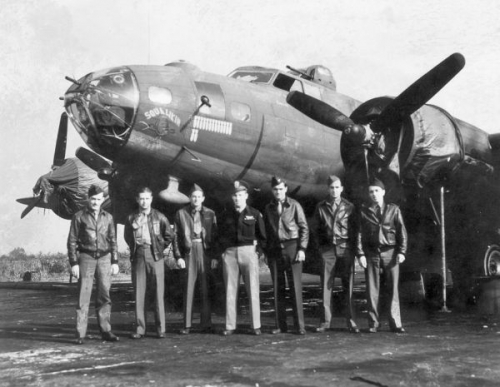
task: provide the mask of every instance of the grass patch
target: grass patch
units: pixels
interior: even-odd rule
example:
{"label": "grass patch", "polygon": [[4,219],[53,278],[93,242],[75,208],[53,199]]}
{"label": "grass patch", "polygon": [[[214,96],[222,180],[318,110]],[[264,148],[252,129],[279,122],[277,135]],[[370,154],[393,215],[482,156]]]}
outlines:
{"label": "grass patch", "polygon": [[[69,281],[70,266],[67,254],[61,253],[53,253],[45,254],[41,253],[35,254],[27,254],[23,248],[16,248],[9,253],[0,257],[0,281],[4,282],[21,281]],[[120,279],[130,279],[131,270],[131,266],[128,252],[126,253],[119,252]]]}

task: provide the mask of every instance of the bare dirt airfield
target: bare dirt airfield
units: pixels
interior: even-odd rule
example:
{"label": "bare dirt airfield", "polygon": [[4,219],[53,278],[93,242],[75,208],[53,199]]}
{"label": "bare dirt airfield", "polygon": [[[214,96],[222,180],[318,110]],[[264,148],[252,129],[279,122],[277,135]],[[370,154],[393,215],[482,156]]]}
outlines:
{"label": "bare dirt airfield", "polygon": [[[324,333],[312,332],[319,321],[320,294],[319,277],[304,275],[304,296],[307,332],[305,336],[286,334],[275,336],[269,333],[274,326],[271,285],[267,274],[263,274],[261,286],[261,295],[263,334],[259,337],[248,335],[249,319],[243,291],[242,306],[238,317],[241,331],[230,337],[194,332],[187,337],[177,334],[183,323],[180,305],[167,301],[167,338],[162,341],[151,335],[139,341],[128,339],[134,320],[131,283],[127,282],[115,283],[112,288],[113,312],[113,331],[121,337],[118,343],[103,342],[98,334],[96,322],[92,309],[88,338],[83,346],[74,345],[76,285],[65,283],[0,283],[0,386],[292,386],[499,386],[500,379],[500,316],[476,314],[475,307],[443,313],[428,310],[422,305],[403,305],[402,316],[408,334],[392,334],[385,324],[378,334],[367,334],[362,284],[356,287],[356,306],[361,335],[349,334],[344,328],[344,319],[337,313],[334,330]],[[216,329],[224,329],[223,307],[215,305],[213,317]],[[198,316],[196,312],[193,327],[197,328]]]}

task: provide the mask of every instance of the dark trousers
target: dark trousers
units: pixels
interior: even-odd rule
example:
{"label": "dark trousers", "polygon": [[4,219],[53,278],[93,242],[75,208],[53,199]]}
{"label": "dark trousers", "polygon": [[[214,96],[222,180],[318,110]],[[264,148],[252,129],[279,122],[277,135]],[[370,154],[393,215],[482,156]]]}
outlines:
{"label": "dark trousers", "polygon": [[303,309],[302,286],[302,262],[294,263],[297,251],[298,244],[296,240],[283,242],[283,248],[275,248],[270,251],[270,268],[274,286],[274,296],[276,316],[276,327],[284,331],[287,331],[286,310],[286,282],[285,278],[287,278],[292,300],[293,309],[294,325],[295,329],[305,329]]}
{"label": "dark trousers", "polygon": [[78,291],[79,295],[78,302],[76,309],[76,328],[78,337],[84,338],[86,334],[88,322],[88,313],[94,279],[94,275],[96,279],[96,284],[95,305],[99,329],[101,333],[111,331],[110,319],[111,313],[111,301],[109,292],[111,284],[111,258],[109,254],[97,259],[84,253],[80,253],[79,258],[80,276],[78,282]]}
{"label": "dark trousers", "polygon": [[334,281],[335,277],[340,277],[342,284],[346,307],[346,322],[348,327],[357,327],[354,318],[354,311],[352,299],[354,278],[354,258],[350,249],[332,245],[328,246],[322,246],[320,250],[323,266],[322,274],[323,310],[321,321],[322,327],[331,328],[332,312],[332,292],[334,285]]}
{"label": "dark trousers", "polygon": [[139,246],[134,255],[132,262],[132,278],[134,287],[135,303],[136,325],[136,333],[143,335],[145,334],[147,325],[146,312],[149,308],[149,300],[154,297],[154,308],[157,334],[165,332],[165,324],[164,289],[165,288],[164,277],[164,260],[162,259],[155,261],[151,250],[151,245],[144,248]]}
{"label": "dark trousers", "polygon": [[[387,301],[389,312],[389,323],[391,328],[398,328],[402,326],[401,320],[398,288],[399,282],[399,265],[397,262],[397,255],[394,249],[389,249],[379,252],[367,252],[366,256],[367,260],[367,268],[365,271],[367,287],[368,315],[368,322],[370,327],[380,327],[380,321],[379,300],[381,291],[387,296]],[[381,283],[385,284],[382,290]]]}
{"label": "dark trousers", "polygon": [[202,242],[193,242],[190,254],[186,258],[187,276],[184,297],[184,323],[187,328],[191,327],[192,321],[192,312],[195,286],[198,278],[200,283],[200,291],[202,299],[201,317],[200,319],[202,328],[207,328],[211,326],[211,312],[209,296],[207,272],[209,265],[208,257],[206,257]]}

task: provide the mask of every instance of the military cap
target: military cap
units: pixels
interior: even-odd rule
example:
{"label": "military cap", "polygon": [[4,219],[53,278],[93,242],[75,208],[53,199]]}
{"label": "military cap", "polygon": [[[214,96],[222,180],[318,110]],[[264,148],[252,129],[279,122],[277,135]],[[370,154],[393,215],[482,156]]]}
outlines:
{"label": "military cap", "polygon": [[385,190],[385,186],[383,182],[380,179],[376,178],[372,178],[369,183],[369,186],[376,186],[382,188],[384,190]]}
{"label": "military cap", "polygon": [[233,186],[233,191],[234,193],[242,191],[248,191],[248,186],[245,182],[240,180],[235,180]]}
{"label": "military cap", "polygon": [[90,186],[88,192],[88,196],[89,198],[93,196],[97,195],[104,192],[102,188],[99,186],[94,184]]}
{"label": "military cap", "polygon": [[275,176],[273,176],[271,180],[271,186],[274,187],[282,183],[284,183],[286,187],[286,182],[284,179],[283,179],[279,177]]}
{"label": "military cap", "polygon": [[335,175],[330,175],[327,180],[327,184],[330,185],[335,182],[337,181],[341,181],[339,177]]}
{"label": "military cap", "polygon": [[192,187],[190,191],[189,190],[189,195],[191,195],[195,192],[198,191],[204,193],[203,189],[198,185],[195,182]]}

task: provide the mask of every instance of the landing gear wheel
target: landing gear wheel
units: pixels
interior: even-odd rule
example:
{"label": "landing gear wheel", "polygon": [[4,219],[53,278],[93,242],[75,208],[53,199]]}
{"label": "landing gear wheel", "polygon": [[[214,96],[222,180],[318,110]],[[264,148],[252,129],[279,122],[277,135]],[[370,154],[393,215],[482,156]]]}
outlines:
{"label": "landing gear wheel", "polygon": [[484,256],[484,275],[491,277],[500,277],[500,246],[496,244],[493,244],[488,247]]}

